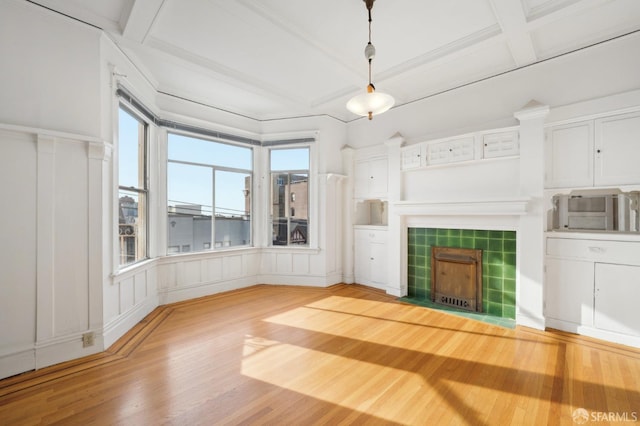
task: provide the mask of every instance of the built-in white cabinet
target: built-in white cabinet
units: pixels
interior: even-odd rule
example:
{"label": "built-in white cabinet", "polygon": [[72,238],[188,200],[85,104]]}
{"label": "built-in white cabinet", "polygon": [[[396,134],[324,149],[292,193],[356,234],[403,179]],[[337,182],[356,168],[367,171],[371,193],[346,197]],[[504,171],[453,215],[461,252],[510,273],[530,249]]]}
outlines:
{"label": "built-in white cabinet", "polygon": [[405,171],[439,165],[453,164],[458,162],[519,156],[519,136],[517,128],[504,128],[464,135],[451,138],[434,140],[404,147],[401,151],[401,170]]}
{"label": "built-in white cabinet", "polygon": [[619,343],[640,347],[640,320],[637,303],[640,298],[640,238],[628,235],[618,236],[614,234],[565,234],[557,232],[547,233],[546,244],[545,275],[545,316],[547,326],[553,328],[585,335]]}
{"label": "built-in white cabinet", "polygon": [[614,116],[595,120],[595,174],[594,179],[596,185],[607,185],[640,184],[640,112]]}
{"label": "built-in white cabinet", "polygon": [[547,128],[545,146],[546,158],[545,183],[546,188],[570,188],[632,184],[640,184],[640,168],[637,163],[640,156],[640,112],[637,112],[554,126]]}
{"label": "built-in white cabinet", "polygon": [[599,329],[635,336],[640,336],[640,316],[638,312],[638,302],[640,298],[640,266],[599,263],[595,263],[594,326]]}
{"label": "built-in white cabinet", "polygon": [[354,169],[355,179],[354,197],[358,199],[386,199],[388,190],[388,160],[385,158],[375,158],[356,161]]}
{"label": "built-in white cabinet", "polygon": [[467,137],[444,141],[445,142],[432,143],[427,145],[427,163],[430,165],[453,163],[463,161],[474,160],[474,138],[472,135],[471,137]]}
{"label": "built-in white cabinet", "polygon": [[566,330],[576,332],[579,325],[592,325],[593,321],[594,275],[594,263],[590,261],[557,258],[549,257],[546,261],[546,284],[545,304],[547,317],[569,323],[576,329]]}
{"label": "built-in white cabinet", "polygon": [[484,134],[482,138],[483,154],[483,158],[487,159],[492,158],[515,156],[519,155],[519,140],[517,131],[508,131],[502,132]]}
{"label": "built-in white cabinet", "polygon": [[355,243],[354,251],[355,257],[355,282],[361,284],[381,289],[385,289],[387,281],[387,232],[385,228],[379,227],[357,227],[354,231],[355,235],[354,239]]}
{"label": "built-in white cabinet", "polygon": [[424,144],[420,144],[416,145],[413,145],[403,148],[401,152],[401,169],[406,170],[417,169],[421,167],[425,164],[424,158],[425,158],[424,152],[426,148]]}

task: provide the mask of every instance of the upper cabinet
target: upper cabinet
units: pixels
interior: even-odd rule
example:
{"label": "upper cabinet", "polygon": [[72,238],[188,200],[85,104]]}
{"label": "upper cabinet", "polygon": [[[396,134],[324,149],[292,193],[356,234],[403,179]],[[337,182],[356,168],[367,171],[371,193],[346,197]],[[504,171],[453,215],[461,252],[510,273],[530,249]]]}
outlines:
{"label": "upper cabinet", "polygon": [[355,185],[354,194],[356,199],[383,199],[387,198],[388,188],[388,160],[385,158],[370,158],[356,161],[354,173],[355,175]]}
{"label": "upper cabinet", "polygon": [[431,141],[403,147],[401,153],[401,169],[404,171],[438,165],[442,165],[468,161],[505,157],[511,157],[519,155],[518,129],[510,128],[482,132],[451,138]]}
{"label": "upper cabinet", "polygon": [[592,120],[559,126],[555,126],[548,129],[545,138],[546,171],[545,176],[545,184],[547,188],[570,187],[581,187],[593,185],[594,165],[593,131],[594,125]]}
{"label": "upper cabinet", "polygon": [[595,185],[630,184],[640,184],[640,112],[615,116],[595,120]]}
{"label": "upper cabinet", "polygon": [[630,113],[551,127],[547,129],[545,145],[546,164],[545,183],[546,188],[567,188],[635,184],[640,184],[640,168],[637,163],[640,158],[640,112]]}
{"label": "upper cabinet", "polygon": [[490,133],[483,135],[483,158],[494,158],[519,155],[519,148],[518,131],[505,131],[507,132]]}

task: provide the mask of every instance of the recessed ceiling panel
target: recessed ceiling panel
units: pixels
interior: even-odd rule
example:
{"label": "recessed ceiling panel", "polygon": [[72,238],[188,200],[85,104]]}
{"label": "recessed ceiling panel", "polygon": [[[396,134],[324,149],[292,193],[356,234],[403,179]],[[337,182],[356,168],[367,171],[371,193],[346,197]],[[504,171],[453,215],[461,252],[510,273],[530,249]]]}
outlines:
{"label": "recessed ceiling panel", "polygon": [[512,69],[514,65],[513,59],[507,46],[504,42],[496,42],[484,48],[470,52],[463,56],[448,60],[441,60],[436,63],[424,65],[404,74],[400,77],[386,80],[378,85],[391,93],[395,89],[409,94],[409,101],[419,97],[423,97],[438,93]]}
{"label": "recessed ceiling panel", "polygon": [[640,0],[618,0],[603,3],[597,7],[585,9],[578,13],[567,16],[562,19],[554,20],[534,31],[532,35],[536,49],[541,59],[546,58],[577,49],[596,43],[636,30],[640,30]]}

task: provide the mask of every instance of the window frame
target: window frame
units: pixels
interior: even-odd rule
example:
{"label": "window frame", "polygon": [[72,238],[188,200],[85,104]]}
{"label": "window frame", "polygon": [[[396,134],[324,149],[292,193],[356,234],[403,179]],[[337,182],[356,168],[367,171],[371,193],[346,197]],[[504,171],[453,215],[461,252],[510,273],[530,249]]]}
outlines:
{"label": "window frame", "polygon": [[[169,196],[168,192],[169,182],[169,163],[206,168],[211,170],[212,186],[211,240],[209,244],[209,248],[203,248],[200,250],[187,252],[193,254],[242,248],[249,248],[254,247],[255,236],[254,231],[255,227],[254,202],[254,190],[255,162],[256,151],[254,146],[242,143],[236,143],[220,139],[196,132],[171,129],[166,132],[167,149],[166,164],[166,181],[165,186],[167,193],[165,208],[165,214],[168,218],[169,210]],[[216,171],[244,174],[250,176],[249,201],[250,208],[248,212],[249,220],[249,239],[248,244],[228,246],[223,245],[218,246],[215,239],[216,225]],[[169,147],[171,135],[186,137],[196,139],[203,141],[226,145],[238,148],[249,149],[251,156],[250,164],[252,169],[243,169],[239,168],[222,166],[213,164],[181,160],[172,160],[169,156]],[[165,248],[167,256],[172,256],[180,254],[186,254],[181,251],[177,253],[173,253],[169,252],[169,239],[167,234]]]}
{"label": "window frame", "polygon": [[[115,199],[116,210],[119,218],[120,206],[120,197],[121,191],[136,193],[138,198],[138,220],[142,220],[143,224],[141,227],[143,234],[143,243],[135,249],[141,248],[145,252],[140,256],[135,256],[132,262],[122,263],[123,256],[122,249],[122,241],[123,235],[120,231],[121,225],[118,218],[116,230],[117,261],[115,262],[119,271],[149,259],[149,232],[150,226],[149,221],[150,215],[149,192],[149,174],[150,124],[143,113],[122,99],[118,99],[116,112],[118,116],[116,133],[118,142],[117,151],[117,164],[116,175],[117,187]],[[141,126],[138,127],[138,142],[142,138],[143,146],[138,151],[139,156],[138,161],[138,167],[142,169],[142,179],[143,187],[125,186],[120,183],[121,157],[121,149],[120,133],[121,129],[120,114],[120,109],[138,122]],[[140,214],[140,205],[144,205],[142,217]],[[140,244],[139,240],[136,245]]]}

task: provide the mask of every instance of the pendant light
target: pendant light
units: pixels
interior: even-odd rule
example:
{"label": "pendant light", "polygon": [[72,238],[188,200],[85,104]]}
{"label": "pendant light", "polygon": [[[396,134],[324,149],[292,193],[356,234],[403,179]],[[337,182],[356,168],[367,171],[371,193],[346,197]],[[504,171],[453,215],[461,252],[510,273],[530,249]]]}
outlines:
{"label": "pendant light", "polygon": [[394,98],[390,95],[380,92],[376,92],[375,87],[371,81],[372,67],[372,61],[375,56],[376,51],[371,41],[371,11],[375,0],[364,0],[368,13],[369,37],[368,43],[365,48],[365,57],[368,62],[368,72],[369,82],[366,93],[361,94],[354,97],[349,100],[346,106],[348,110],[355,114],[362,116],[367,116],[370,121],[374,115],[380,114],[390,109],[395,103]]}

